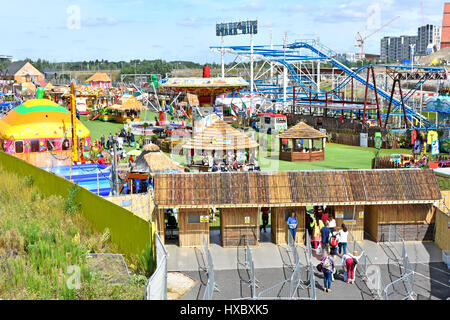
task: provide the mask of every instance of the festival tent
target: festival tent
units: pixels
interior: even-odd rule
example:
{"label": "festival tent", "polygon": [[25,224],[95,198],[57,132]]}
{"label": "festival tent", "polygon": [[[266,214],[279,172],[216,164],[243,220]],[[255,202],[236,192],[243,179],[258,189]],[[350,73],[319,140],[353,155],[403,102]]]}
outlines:
{"label": "festival tent", "polygon": [[97,73],[95,74],[85,81],[86,84],[89,84],[94,87],[107,88],[111,86],[111,80],[109,76],[105,73]]}
{"label": "festival tent", "polygon": [[[7,152],[14,153],[14,141],[20,140],[25,142],[25,152],[27,152],[27,143],[29,144],[31,140],[40,140],[41,143],[48,139],[52,139],[54,144],[61,145],[62,139],[72,137],[71,122],[71,114],[63,107],[47,99],[33,99],[25,102],[12,110],[6,115],[0,119],[0,140],[3,140],[3,146]],[[90,143],[90,131],[76,118],[77,136],[89,145]]]}

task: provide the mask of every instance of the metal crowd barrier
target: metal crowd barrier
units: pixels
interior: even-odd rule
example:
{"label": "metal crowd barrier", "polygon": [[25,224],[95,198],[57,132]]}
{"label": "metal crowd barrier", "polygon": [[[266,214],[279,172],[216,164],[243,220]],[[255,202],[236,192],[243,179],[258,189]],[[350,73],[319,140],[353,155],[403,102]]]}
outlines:
{"label": "metal crowd barrier", "polygon": [[[408,299],[413,299],[416,294],[414,290],[414,270],[410,262],[406,249],[406,245],[404,240],[399,233],[395,226],[390,225],[389,228],[388,239],[388,243],[393,247],[395,251],[400,254],[399,264],[401,268],[401,276],[397,279],[387,285],[384,289],[384,296],[386,300],[390,300],[389,290],[395,291],[394,286],[399,283],[403,284],[405,288],[405,293],[399,295],[403,295],[403,300]],[[401,242],[401,252],[399,253],[397,249],[394,245],[394,242]]]}
{"label": "metal crowd barrier", "polygon": [[215,281],[214,266],[212,256],[208,246],[208,244],[206,240],[205,234],[203,234],[203,253],[207,263],[206,270],[208,278],[207,284],[204,292],[203,299],[204,300],[212,300],[213,298],[214,292],[216,291],[220,292],[217,287]]}
{"label": "metal crowd barrier", "polygon": [[167,300],[167,284],[168,262],[168,254],[158,234],[155,233],[156,256],[157,262],[157,268],[156,270],[147,282],[145,296],[144,300]]}

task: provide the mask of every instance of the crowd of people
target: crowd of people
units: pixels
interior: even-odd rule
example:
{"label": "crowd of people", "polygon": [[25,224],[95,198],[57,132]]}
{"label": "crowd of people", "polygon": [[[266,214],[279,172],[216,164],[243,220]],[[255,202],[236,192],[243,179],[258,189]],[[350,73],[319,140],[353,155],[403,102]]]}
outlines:
{"label": "crowd of people", "polygon": [[[314,250],[317,256],[321,257],[320,263],[317,266],[318,271],[323,272],[324,284],[324,292],[331,293],[331,284],[337,271],[336,265],[337,257],[341,256],[341,265],[345,283],[351,284],[355,284],[355,278],[356,268],[359,260],[363,254],[356,251],[352,253],[347,252],[347,245],[349,232],[346,225],[342,224],[339,230],[336,225],[336,220],[330,212],[322,207],[314,207],[314,213],[306,213],[306,229],[310,236],[311,246]],[[293,210],[287,220],[290,233],[295,241],[298,220]]]}

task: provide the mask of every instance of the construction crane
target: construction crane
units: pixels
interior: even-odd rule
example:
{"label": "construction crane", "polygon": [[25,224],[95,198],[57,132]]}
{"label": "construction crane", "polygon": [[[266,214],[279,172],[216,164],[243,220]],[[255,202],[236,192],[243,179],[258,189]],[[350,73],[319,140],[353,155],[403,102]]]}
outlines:
{"label": "construction crane", "polygon": [[395,21],[401,17],[399,16],[397,16],[385,24],[368,35],[364,37],[363,38],[359,31],[357,34],[356,41],[357,39],[358,44],[354,46],[361,48],[360,49],[360,58],[363,59],[365,55],[364,50],[364,46],[365,40],[372,36],[386,27],[391,24]]}

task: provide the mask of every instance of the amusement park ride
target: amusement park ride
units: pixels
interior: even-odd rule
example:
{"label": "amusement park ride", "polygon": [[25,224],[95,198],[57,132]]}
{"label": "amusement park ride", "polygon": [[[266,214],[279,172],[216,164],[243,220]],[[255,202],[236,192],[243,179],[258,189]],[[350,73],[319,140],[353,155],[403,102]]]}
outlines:
{"label": "amusement park ride", "polygon": [[[270,98],[272,102],[272,110],[295,111],[297,107],[307,107],[338,112],[344,111],[355,113],[363,112],[363,122],[366,115],[372,115],[369,111],[376,110],[375,114],[379,126],[384,119],[384,127],[388,124],[390,117],[397,117],[397,122],[400,129],[416,128],[421,129],[434,129],[437,125],[430,122],[418,111],[407,105],[409,100],[418,89],[428,80],[447,80],[446,70],[442,68],[419,66],[403,66],[383,64],[377,65],[366,65],[353,70],[338,60],[335,52],[315,40],[304,40],[282,45],[243,46],[209,47],[212,51],[234,55],[234,64],[228,71],[235,69],[242,63],[247,72],[246,64],[250,61],[257,61],[258,67],[254,75],[254,86],[251,91]],[[339,70],[343,75],[340,82],[330,90],[323,90],[320,84],[320,63],[329,63]],[[357,102],[353,99],[354,82],[361,84],[365,89],[365,100]],[[401,89],[401,80],[415,81],[414,86],[404,95]],[[384,89],[376,82],[375,69],[385,82]],[[375,96],[376,103],[372,103],[368,101],[369,89]],[[351,86],[352,95],[351,99],[346,98],[347,86]],[[380,106],[379,98],[383,99],[387,107],[387,112]],[[392,78],[392,89],[388,88],[386,77]],[[395,87],[400,86],[399,94],[395,95]],[[316,69],[314,73],[307,71]],[[372,81],[370,81],[370,73],[372,73]],[[306,73],[304,66],[308,66]],[[385,70],[381,75],[380,70]]]}

